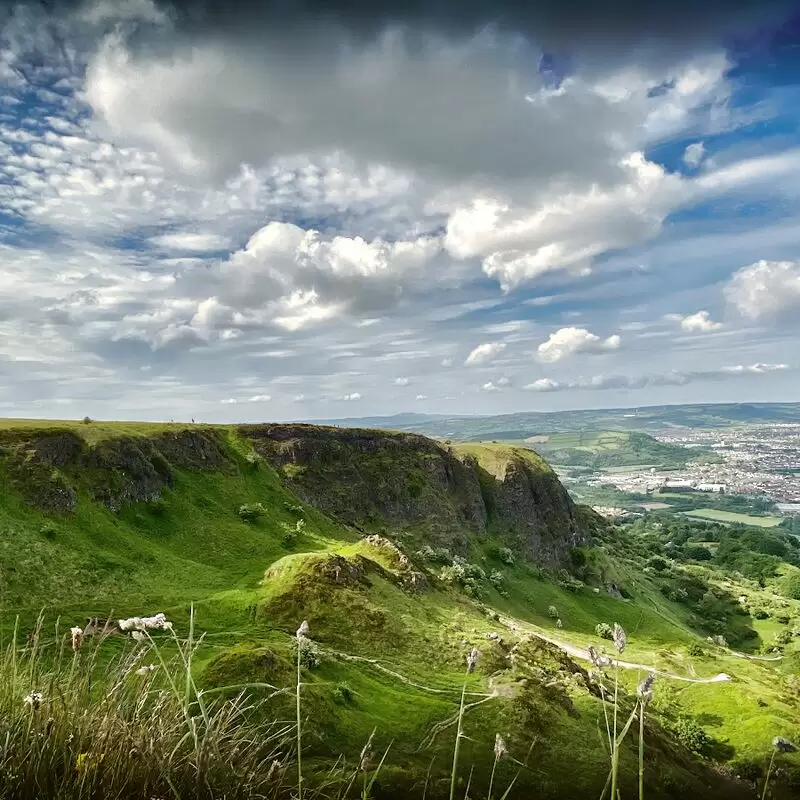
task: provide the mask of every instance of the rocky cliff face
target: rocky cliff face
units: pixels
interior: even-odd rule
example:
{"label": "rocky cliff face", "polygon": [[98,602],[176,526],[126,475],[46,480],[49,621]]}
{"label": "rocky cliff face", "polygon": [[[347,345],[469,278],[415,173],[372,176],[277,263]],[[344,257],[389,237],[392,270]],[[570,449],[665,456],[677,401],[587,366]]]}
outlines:
{"label": "rocky cliff face", "polygon": [[450,448],[420,435],[360,429],[325,428],[307,425],[240,426],[239,434],[250,441],[258,453],[277,471],[300,498],[347,523],[363,529],[421,533],[426,540],[465,554],[471,535],[486,533],[498,536],[518,552],[548,566],[563,563],[569,549],[585,541],[586,535],[570,498],[552,470],[534,454],[515,449],[489,450],[490,463],[486,464],[469,449]]}
{"label": "rocky cliff face", "polygon": [[420,435],[370,430],[275,424],[242,426],[235,429],[206,427],[167,431],[153,435],[118,435],[90,444],[75,429],[15,430],[0,433],[0,474],[4,488],[15,488],[29,504],[47,513],[72,513],[81,496],[117,512],[125,505],[157,500],[165,489],[174,488],[177,471],[196,470],[234,474],[245,470],[242,448],[255,450],[298,498],[326,514],[368,533],[384,533],[448,548],[465,555],[475,535],[491,534],[535,561],[552,567],[563,562],[569,549],[584,540],[586,528],[553,471],[532,452],[505,448],[448,447]]}
{"label": "rocky cliff face", "polygon": [[29,504],[44,511],[68,513],[74,510],[80,489],[86,489],[90,497],[115,512],[127,504],[157,500],[164,489],[174,485],[173,469],[229,470],[234,467],[222,450],[217,431],[209,430],[188,430],[151,437],[123,436],[104,440],[90,447],[75,431],[54,429],[46,432],[22,431],[5,432],[0,438],[0,459],[12,486],[18,490]]}

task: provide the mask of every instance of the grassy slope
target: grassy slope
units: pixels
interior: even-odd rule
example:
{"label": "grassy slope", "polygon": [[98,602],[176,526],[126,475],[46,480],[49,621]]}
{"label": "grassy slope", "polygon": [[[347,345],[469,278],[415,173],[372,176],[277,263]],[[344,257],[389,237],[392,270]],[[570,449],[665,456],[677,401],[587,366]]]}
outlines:
{"label": "grassy slope", "polygon": [[[198,660],[211,682],[253,678],[269,652],[276,654],[278,678],[289,657],[289,635],[304,616],[312,623],[312,635],[326,647],[371,660],[419,685],[415,687],[365,661],[331,657],[309,675],[309,715],[328,731],[315,745],[321,753],[343,752],[352,759],[376,726],[379,746],[394,736],[393,752],[406,769],[393,777],[397,785],[422,780],[432,751],[416,752],[434,724],[455,712],[465,641],[486,650],[486,662],[470,687],[479,692],[496,663],[485,635],[499,628],[474,602],[455,591],[440,589],[410,597],[382,575],[372,576],[369,589],[330,593],[296,592],[316,557],[305,553],[365,553],[354,533],[308,507],[303,512],[308,525],[293,555],[280,544],[284,526],[294,526],[298,501],[266,466],[250,471],[241,457],[247,446],[226,430],[228,452],[239,459],[240,474],[178,472],[175,489],[165,491],[163,507],[129,506],[116,516],[82,495],[74,515],[55,519],[52,539],[40,531],[50,518],[28,507],[11,491],[5,490],[0,508],[1,621],[7,631],[17,613],[28,626],[43,606],[72,624],[91,614],[140,614],[166,610],[180,628],[185,623],[189,601],[197,602],[199,628],[208,632],[208,643]],[[481,545],[474,558],[504,573],[508,590],[506,598],[491,589],[484,603],[532,628],[556,633],[548,608],[556,605],[564,626],[556,634],[581,646],[596,639],[593,628],[599,621],[620,622],[629,631],[631,660],[673,667],[680,673],[691,667],[684,646],[697,639],[687,628],[685,611],[656,593],[644,578],[618,565],[616,578],[634,592],[635,601],[618,600],[587,588],[571,592],[521,565],[509,567],[493,562]],[[585,691],[567,689],[580,717],[567,713],[560,698],[533,691],[509,704],[488,702],[470,712],[466,732],[476,740],[465,745],[465,762],[485,766],[495,729],[510,736],[512,752],[521,758],[533,738],[537,741],[535,774],[540,797],[562,796],[566,785],[577,795],[596,791],[606,775],[598,736],[599,706]],[[797,735],[798,711],[780,702],[773,666],[743,661],[717,652],[713,660],[695,659],[691,665],[699,675],[725,671],[737,677],[736,684],[664,688],[665,698],[674,693],[688,710],[720,717],[712,732],[746,754],[763,755],[773,734]],[[165,429],[155,425],[92,423],[73,427],[91,442],[123,434],[148,436]],[[459,445],[492,474],[501,475],[509,448],[484,445]],[[247,502],[264,502],[270,513],[253,523],[242,523],[235,510]],[[450,728],[435,740],[433,750],[444,766],[452,740]],[[536,454],[525,453],[530,465],[545,467]],[[593,743],[576,751],[575,741]],[[271,565],[271,578],[261,583]]]}

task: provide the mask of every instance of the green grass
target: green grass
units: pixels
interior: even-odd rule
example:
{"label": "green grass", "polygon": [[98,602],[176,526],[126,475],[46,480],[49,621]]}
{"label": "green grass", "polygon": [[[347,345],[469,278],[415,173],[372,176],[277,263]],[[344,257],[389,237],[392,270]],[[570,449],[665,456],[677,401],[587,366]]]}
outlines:
{"label": "green grass", "polygon": [[783,518],[772,516],[757,516],[715,509],[696,509],[696,510],[680,512],[684,515],[693,518],[709,520],[730,523],[737,523],[759,527],[771,528],[779,526]]}

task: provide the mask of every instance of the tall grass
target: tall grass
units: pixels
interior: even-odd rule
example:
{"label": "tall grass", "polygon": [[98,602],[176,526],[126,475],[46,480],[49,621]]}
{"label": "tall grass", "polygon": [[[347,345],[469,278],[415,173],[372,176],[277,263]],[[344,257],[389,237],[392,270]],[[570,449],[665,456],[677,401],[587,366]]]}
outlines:
{"label": "tall grass", "polygon": [[198,643],[193,640],[193,625],[188,640],[180,640],[173,632],[160,636],[145,634],[138,643],[129,637],[81,638],[57,626],[49,631],[40,622],[25,644],[16,631],[0,659],[0,797],[17,800],[156,797],[163,798],[272,798],[281,794],[291,728],[269,720],[261,701],[248,700],[242,691],[204,695],[195,684],[191,669],[192,657]]}

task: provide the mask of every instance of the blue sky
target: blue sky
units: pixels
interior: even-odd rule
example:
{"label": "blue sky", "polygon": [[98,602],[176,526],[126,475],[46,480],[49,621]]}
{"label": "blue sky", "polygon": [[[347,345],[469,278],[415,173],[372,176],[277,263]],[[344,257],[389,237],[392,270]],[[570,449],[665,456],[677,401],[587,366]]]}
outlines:
{"label": "blue sky", "polygon": [[655,43],[646,36],[596,50],[587,35],[560,36],[555,51],[533,25],[513,31],[490,26],[448,34],[422,20],[380,23],[359,37],[342,25],[300,25],[286,41],[265,28],[181,27],[177,10],[143,0],[125,4],[98,0],[56,12],[31,3],[7,17],[0,42],[0,414],[8,416],[230,420],[292,419],[418,412],[479,413],[689,402],[797,400],[800,383],[800,54],[797,19],[727,34]]}

